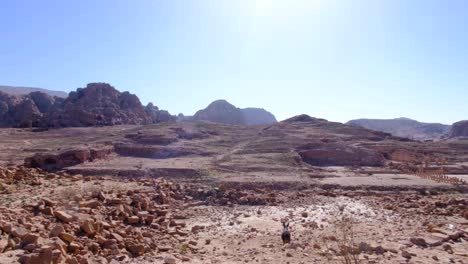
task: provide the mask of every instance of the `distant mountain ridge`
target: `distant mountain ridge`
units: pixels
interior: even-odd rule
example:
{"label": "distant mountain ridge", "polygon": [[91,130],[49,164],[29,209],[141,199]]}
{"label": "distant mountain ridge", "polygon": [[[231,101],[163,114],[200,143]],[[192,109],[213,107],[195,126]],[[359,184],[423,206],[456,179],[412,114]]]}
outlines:
{"label": "distant mountain ridge", "polygon": [[278,122],[273,114],[263,109],[259,108],[247,108],[241,109],[231,104],[225,100],[216,100],[210,104],[204,109],[197,111],[193,117],[179,116],[179,120],[184,120],[181,118],[196,120],[201,120],[219,123],[229,124],[236,125],[266,125]]}
{"label": "distant mountain ridge", "polygon": [[348,121],[346,124],[354,126],[358,126],[373,130],[378,131],[389,133],[395,136],[409,138],[419,140],[430,140],[439,139],[442,137],[450,130],[451,126],[443,124],[437,123],[426,123],[420,122],[412,119],[401,117],[403,118],[387,119],[357,119]]}
{"label": "distant mountain ridge", "polygon": [[0,85],[0,91],[8,94],[15,95],[27,95],[33,92],[42,92],[50,96],[54,96],[62,98],[66,98],[68,95],[68,93],[62,91],[58,91],[50,90],[42,88],[30,87],[8,86]]}

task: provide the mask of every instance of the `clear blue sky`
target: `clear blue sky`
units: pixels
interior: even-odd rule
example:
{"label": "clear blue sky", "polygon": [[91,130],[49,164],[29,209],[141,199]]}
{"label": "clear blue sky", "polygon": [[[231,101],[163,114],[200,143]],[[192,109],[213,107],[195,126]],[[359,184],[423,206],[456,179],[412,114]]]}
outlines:
{"label": "clear blue sky", "polygon": [[256,106],[268,109],[280,119],[303,113],[342,122],[356,118],[388,118],[404,116],[421,120],[448,123],[468,118],[468,1],[460,0],[205,0],[1,0],[0,5],[0,84],[6,85],[29,86],[68,91],[84,86],[90,82],[109,82],[120,90],[127,90],[138,95],[144,104],[150,101],[172,113],[192,114],[213,100],[223,98],[240,107]]}

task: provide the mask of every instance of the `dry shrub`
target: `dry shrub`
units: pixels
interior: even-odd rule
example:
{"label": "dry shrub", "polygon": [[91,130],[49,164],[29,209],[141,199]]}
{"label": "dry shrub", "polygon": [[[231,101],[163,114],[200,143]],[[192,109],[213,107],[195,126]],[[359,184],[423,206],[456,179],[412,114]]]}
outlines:
{"label": "dry shrub", "polygon": [[207,169],[202,169],[198,171],[198,173],[199,175],[207,177],[220,178],[222,175],[218,170],[211,168]]}
{"label": "dry shrub", "polygon": [[345,264],[359,264],[360,262],[359,258],[360,250],[358,245],[355,239],[355,227],[357,223],[356,219],[351,215],[345,213],[339,208],[338,208],[341,213],[333,223],[332,235],[322,237],[322,241],[323,243],[329,251],[334,252],[335,255],[341,257],[341,262]]}
{"label": "dry shrub", "polygon": [[354,228],[356,224],[354,217],[342,214],[341,218],[335,222],[337,238],[336,242],[338,249],[338,253],[342,258],[342,262],[346,264],[356,264],[360,263],[359,258],[359,250],[356,245],[355,238],[355,233]]}

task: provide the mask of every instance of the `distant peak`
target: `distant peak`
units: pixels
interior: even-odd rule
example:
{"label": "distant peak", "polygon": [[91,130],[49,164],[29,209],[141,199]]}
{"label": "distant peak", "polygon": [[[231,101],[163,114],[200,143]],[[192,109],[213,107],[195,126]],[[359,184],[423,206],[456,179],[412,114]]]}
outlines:
{"label": "distant peak", "polygon": [[217,100],[216,100],[209,104],[212,105],[233,105],[226,100],[224,99],[219,99]]}
{"label": "distant peak", "polygon": [[285,120],[282,122],[289,122],[287,123],[294,122],[310,122],[320,120],[318,119],[305,114],[300,114],[302,115],[298,115]]}

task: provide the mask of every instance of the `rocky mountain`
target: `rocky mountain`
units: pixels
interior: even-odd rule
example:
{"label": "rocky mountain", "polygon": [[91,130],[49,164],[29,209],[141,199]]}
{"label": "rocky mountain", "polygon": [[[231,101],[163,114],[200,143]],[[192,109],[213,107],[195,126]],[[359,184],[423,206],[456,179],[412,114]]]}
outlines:
{"label": "rocky mountain", "polygon": [[[201,120],[213,122],[226,124],[241,125],[261,125],[272,124],[277,122],[275,116],[269,112],[263,109],[259,108],[247,108],[241,109],[231,104],[225,100],[218,100],[213,102],[204,109],[197,111],[191,119],[194,120]],[[184,119],[185,120],[189,117],[182,116],[179,117],[180,120]]]}
{"label": "rocky mountain", "polygon": [[419,140],[423,140],[438,139],[440,138],[449,131],[450,127],[451,126],[437,123],[424,123],[414,120],[406,118],[398,118],[394,119],[361,119],[351,120],[345,124],[362,127],[373,130],[378,131],[389,133],[395,136],[409,138]]}
{"label": "rocky mountain", "polygon": [[241,125],[246,123],[246,122],[241,110],[225,100],[216,100],[210,104],[204,109],[197,111],[193,117],[194,120],[202,120],[220,123],[236,125]]}
{"label": "rocky mountain", "polygon": [[121,93],[109,84],[103,83],[90,83],[84,88],[80,88],[75,91],[70,93],[66,99],[50,96],[42,92],[33,92],[27,95],[11,95],[0,92],[0,125],[4,127],[71,127],[115,125],[124,124],[147,124],[163,122],[174,120],[176,119],[166,111],[160,110],[151,103],[144,107],[137,96],[126,92]]}
{"label": "rocky mountain", "polygon": [[27,95],[33,92],[41,92],[53,97],[55,96],[56,97],[65,98],[69,95],[66,93],[67,92],[50,90],[42,88],[28,87],[7,86],[4,86],[0,85],[0,92],[3,92],[12,95]]}
{"label": "rocky mountain", "polygon": [[64,99],[53,97],[41,92],[34,92],[24,96],[16,95],[12,95],[0,92],[0,127],[23,127],[40,126],[44,115],[47,112],[57,103]]}
{"label": "rocky mountain", "polygon": [[277,121],[274,115],[264,109],[260,108],[243,108],[245,109],[241,109],[241,111],[243,115],[245,120],[245,124],[250,125],[259,125],[272,124],[277,122]]}
{"label": "rocky mountain", "polygon": [[447,134],[447,137],[450,138],[468,137],[468,120],[462,120],[464,121],[460,121],[453,124]]}

